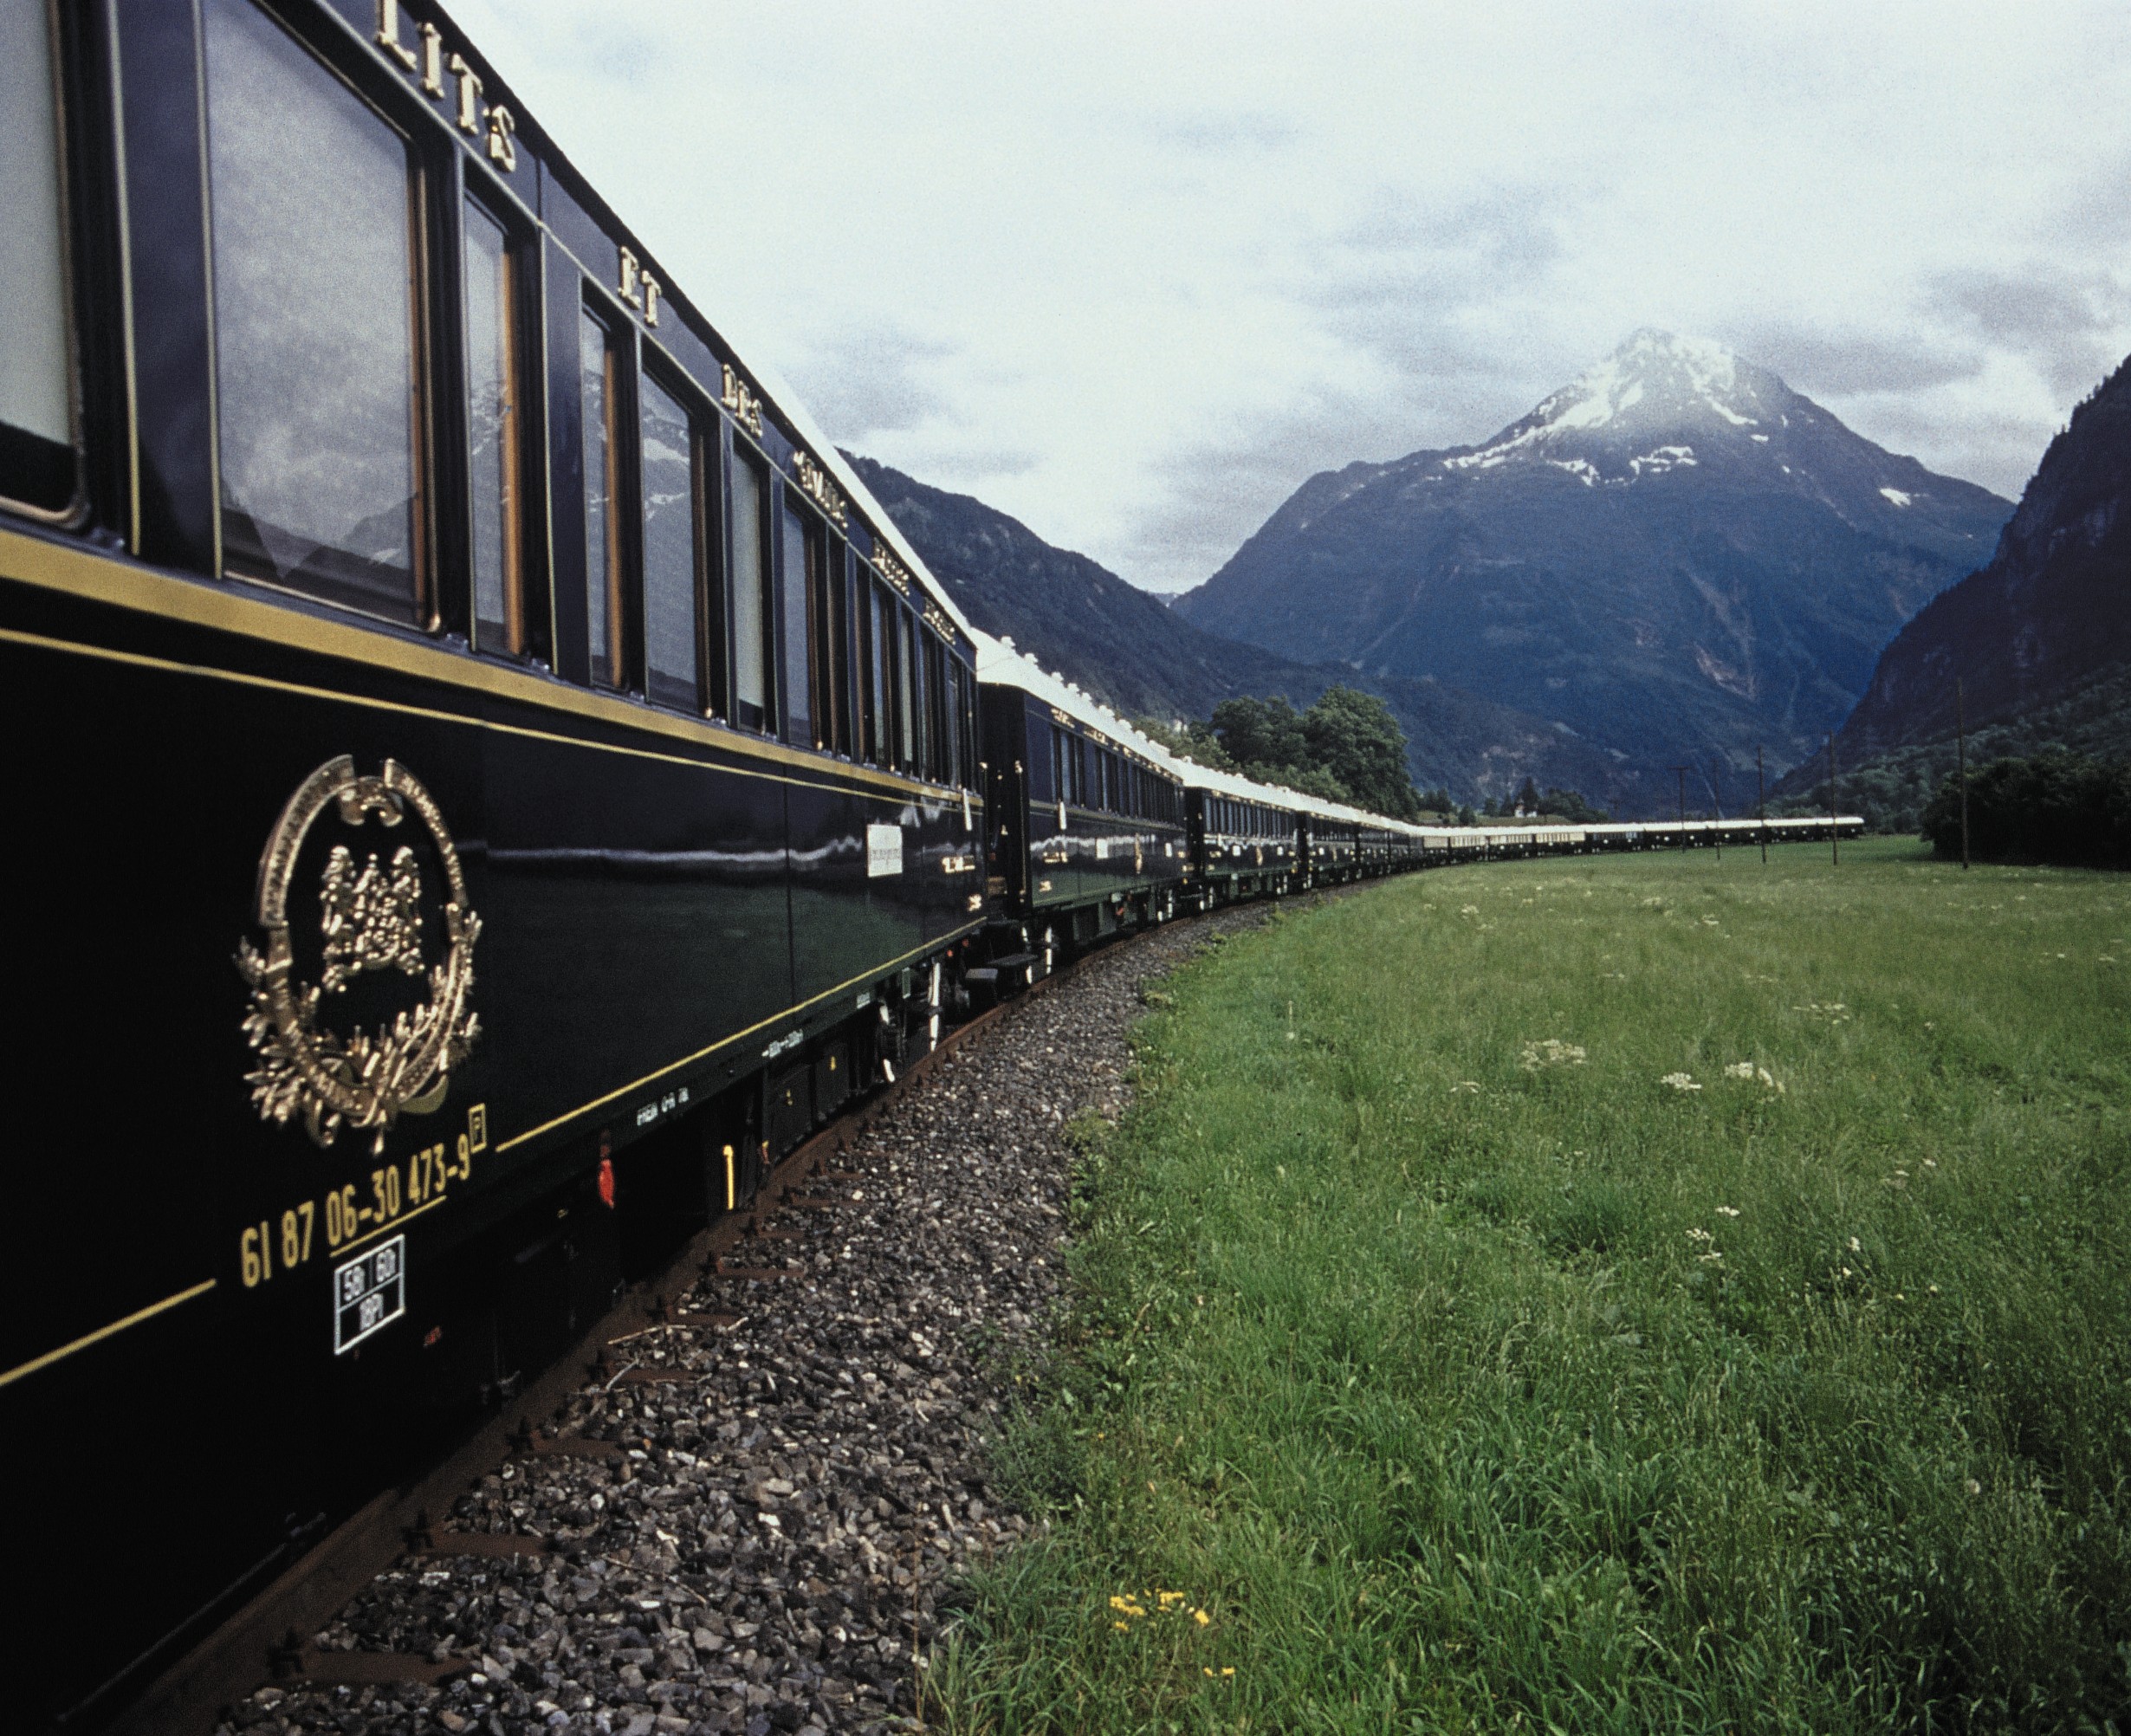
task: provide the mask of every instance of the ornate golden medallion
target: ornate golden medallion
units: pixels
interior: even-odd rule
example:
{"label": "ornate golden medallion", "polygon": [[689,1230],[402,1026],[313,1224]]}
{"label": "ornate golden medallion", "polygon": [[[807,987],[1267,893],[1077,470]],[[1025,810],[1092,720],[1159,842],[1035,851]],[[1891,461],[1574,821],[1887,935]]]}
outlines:
{"label": "ornate golden medallion", "polygon": [[[264,953],[242,942],[236,962],[253,993],[243,1027],[260,1064],[247,1078],[262,1118],[282,1125],[300,1112],[314,1143],[329,1147],[342,1124],[373,1132],[376,1151],[400,1111],[427,1114],[442,1105],[450,1077],[479,1034],[478,1018],[468,1009],[480,918],[470,909],[460,862],[440,810],[419,781],[390,758],[378,777],[358,775],[352,757],[342,755],[317,768],[290,799],[268,839],[258,875],[255,917],[267,937]],[[347,843],[335,844],[324,864],[318,897],[323,968],[316,985],[297,980],[288,914],[292,885],[306,837],[329,806],[350,828],[363,828],[373,816],[385,828],[398,827],[411,808],[426,826],[449,893],[443,911],[448,951],[441,965],[424,967],[422,872],[414,848],[404,843],[385,863],[373,852],[362,862]],[[344,1036],[321,1023],[321,1010],[356,977],[380,970],[420,978],[426,968],[428,997],[371,1033],[356,1025]]]}

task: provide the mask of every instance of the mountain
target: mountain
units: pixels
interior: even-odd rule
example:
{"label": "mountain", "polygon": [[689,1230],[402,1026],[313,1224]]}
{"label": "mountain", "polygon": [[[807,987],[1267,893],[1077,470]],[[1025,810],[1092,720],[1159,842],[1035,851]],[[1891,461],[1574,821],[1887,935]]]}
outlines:
{"label": "mountain", "polygon": [[2065,700],[2131,663],[2131,361],[2128,359],[2074,411],[2068,426],[2052,440],[1987,565],[1939,595],[1887,645],[1862,697],[1841,730],[1837,752],[1863,758],[1900,745],[1952,736],[1954,725],[1954,682],[1960,679],[1972,727],[2022,716]]}
{"label": "mountain", "polygon": [[1619,781],[1652,808],[1673,791],[1672,764],[1750,768],[1759,743],[1779,768],[1807,755],[1863,691],[1878,651],[1919,606],[1985,557],[2011,508],[1997,496],[1878,448],[1765,370],[1715,343],[1646,329],[1487,442],[1313,476],[1213,577],[1174,606],[1193,625],[1311,661],[1338,662],[1386,676],[1433,676],[1568,728],[1624,757]]}
{"label": "mountain", "polygon": [[1597,793],[1614,774],[1615,761],[1545,721],[1428,678],[1385,678],[1338,666],[1310,665],[1202,630],[1088,557],[1050,545],[1019,521],[972,497],[932,488],[876,461],[846,451],[844,456],[974,624],[1015,645],[1126,716],[1204,718],[1225,697],[1283,696],[1302,709],[1335,682],[1344,681],[1383,696],[1408,735],[1409,762],[1418,786],[1444,785],[1462,797],[1514,791],[1527,774],[1541,784]]}
{"label": "mountain", "polygon": [[[1838,775],[1846,806],[1860,795],[1883,803],[1889,824],[1900,824],[1954,762],[1955,681],[1962,683],[1972,755],[2032,753],[2049,744],[2120,757],[2131,752],[2131,359],[2124,362],[2074,411],[2068,426],[2051,442],[1987,564],[1940,594],[1904,626],[1882,653],[1863,695],[1837,735]],[[1824,772],[1805,765],[1784,781],[1786,794],[1824,787]]]}

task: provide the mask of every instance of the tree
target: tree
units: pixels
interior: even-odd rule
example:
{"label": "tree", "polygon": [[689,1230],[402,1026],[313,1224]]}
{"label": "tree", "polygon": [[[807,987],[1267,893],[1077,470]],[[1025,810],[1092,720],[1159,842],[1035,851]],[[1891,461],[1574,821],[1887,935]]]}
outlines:
{"label": "tree", "polygon": [[1420,793],[1417,800],[1420,811],[1446,815],[1454,814],[1457,805],[1445,787],[1439,786]]}
{"label": "tree", "polygon": [[[1968,777],[1970,829],[1973,857],[1986,861],[2040,862],[2102,867],[2131,866],[2131,763],[2103,761],[2057,748],[2027,758],[1999,758],[1978,768]],[[1959,780],[1949,775],[1923,812],[1921,831],[1940,858],[1957,858],[1961,852]]]}
{"label": "tree", "polygon": [[1238,765],[1301,768],[1313,761],[1303,721],[1285,697],[1276,696],[1262,700],[1241,697],[1222,701],[1214,708],[1210,726],[1226,751]]}
{"label": "tree", "polygon": [[1610,817],[1609,813],[1589,803],[1578,792],[1550,787],[1538,800],[1538,812],[1545,815],[1556,816],[1573,824],[1593,825],[1609,823]]}
{"label": "tree", "polygon": [[1418,813],[1419,804],[1407,763],[1407,739],[1386,704],[1379,697],[1337,683],[1327,690],[1300,719],[1311,759],[1350,791],[1355,804],[1388,816],[1404,818]]}
{"label": "tree", "polygon": [[1516,809],[1525,814],[1538,814],[1540,807],[1540,799],[1532,776],[1527,775],[1516,798]]}
{"label": "tree", "polygon": [[1470,827],[1476,824],[1478,817],[1470,805],[1467,804],[1459,808],[1456,817],[1459,826]]}

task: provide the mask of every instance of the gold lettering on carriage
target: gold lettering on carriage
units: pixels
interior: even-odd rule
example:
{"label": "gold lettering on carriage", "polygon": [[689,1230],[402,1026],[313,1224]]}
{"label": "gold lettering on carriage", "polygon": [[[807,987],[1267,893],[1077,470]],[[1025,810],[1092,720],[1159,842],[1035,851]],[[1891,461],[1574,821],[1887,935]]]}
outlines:
{"label": "gold lettering on carriage", "polygon": [[641,262],[631,248],[625,246],[619,249],[619,293],[623,300],[642,314],[646,327],[656,327],[658,324],[658,305],[664,292],[659,280],[642,269]]}
{"label": "gold lettering on carriage", "polygon": [[[242,941],[235,961],[252,994],[243,1027],[257,1065],[245,1078],[262,1119],[282,1126],[299,1117],[314,1144],[332,1146],[342,1124],[372,1134],[375,1152],[400,1114],[427,1114],[443,1106],[452,1071],[464,1061],[481,1030],[470,1005],[481,919],[470,908],[458,854],[437,804],[411,772],[387,758],[379,776],[359,775],[351,756],[340,755],[317,768],[288,800],[268,839],[257,874],[255,918],[264,936],[264,950]],[[331,809],[347,831],[361,835],[373,820],[389,832],[412,813],[425,830],[432,859],[428,874],[413,843],[404,843],[385,861],[361,838],[336,839],[327,852],[316,883],[318,981],[306,983],[300,975],[295,920],[304,910],[296,890],[299,865],[314,827]],[[376,1027],[333,1028],[326,1016],[358,978],[378,973],[418,979],[426,996],[395,1010],[381,997]],[[428,887],[442,878],[442,958],[431,963],[426,943]]]}
{"label": "gold lettering on carriage", "polygon": [[398,0],[377,0],[375,44],[408,74],[424,95],[441,100],[446,94],[444,81],[447,71],[457,85],[456,123],[460,131],[481,141],[487,158],[507,173],[514,172],[517,165],[515,116],[507,106],[483,102],[483,81],[458,51],[444,55],[442,33],[434,23],[424,20],[416,28],[419,50],[402,42]]}
{"label": "gold lettering on carriage", "polygon": [[873,558],[874,563],[882,577],[901,594],[906,597],[910,594],[912,580],[909,570],[884,546],[877,541]]}
{"label": "gold lettering on carriage", "polygon": [[800,490],[816,503],[840,528],[847,523],[847,507],[843,496],[824,469],[802,450],[794,454],[794,470]]}
{"label": "gold lettering on carriage", "polygon": [[924,605],[923,612],[923,619],[951,645],[958,644],[956,629],[951,620],[937,605],[928,599]]}
{"label": "gold lettering on carriage", "polygon": [[740,423],[760,438],[763,431],[763,420],[760,402],[730,364],[722,366],[721,405]]}

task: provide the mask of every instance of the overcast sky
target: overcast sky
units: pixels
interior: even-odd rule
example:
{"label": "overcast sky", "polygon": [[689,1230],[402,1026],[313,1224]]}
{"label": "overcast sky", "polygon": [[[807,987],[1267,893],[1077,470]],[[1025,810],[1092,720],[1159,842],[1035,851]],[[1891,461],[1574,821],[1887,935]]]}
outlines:
{"label": "overcast sky", "polygon": [[1153,590],[1178,590],[1208,577],[1300,481],[1318,470],[1484,438],[1644,324],[1723,340],[1890,449],[2014,496],[2071,406],[2131,347],[2131,6],[2034,4],[1448,4],[880,3],[457,0],[453,12],[586,173],[729,336],[793,384],[834,440],[938,485],[975,494]]}

